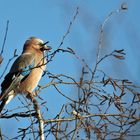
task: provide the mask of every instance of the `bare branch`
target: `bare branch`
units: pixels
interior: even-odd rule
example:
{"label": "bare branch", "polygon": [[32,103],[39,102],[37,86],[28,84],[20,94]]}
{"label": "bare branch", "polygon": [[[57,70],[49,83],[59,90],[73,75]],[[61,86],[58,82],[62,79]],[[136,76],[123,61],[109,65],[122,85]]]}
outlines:
{"label": "bare branch", "polygon": [[8,29],[9,25],[9,21],[8,19],[6,27],[5,34],[2,47],[0,54],[1,57],[4,50],[5,45],[7,37]]}

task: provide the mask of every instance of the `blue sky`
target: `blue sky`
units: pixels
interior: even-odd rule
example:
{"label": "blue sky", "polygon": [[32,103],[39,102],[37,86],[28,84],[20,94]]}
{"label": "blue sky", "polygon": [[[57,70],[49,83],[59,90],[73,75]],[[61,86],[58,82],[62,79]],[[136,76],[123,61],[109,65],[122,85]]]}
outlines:
{"label": "blue sky", "polygon": [[[17,49],[17,53],[20,54],[25,40],[31,36],[35,36],[40,38],[46,41],[50,41],[50,45],[52,46],[53,50],[57,49],[61,41],[63,36],[67,30],[70,22],[75,13],[77,5],[79,8],[79,13],[76,19],[71,28],[70,33],[65,40],[62,48],[70,47],[74,49],[80,57],[85,59],[88,64],[93,68],[96,56],[96,49],[98,44],[99,36],[99,32],[100,26],[106,17],[112,10],[116,10],[120,7],[121,3],[126,2],[128,5],[128,11],[113,16],[109,21],[105,27],[104,40],[102,54],[110,52],[115,49],[125,49],[126,55],[126,59],[122,61],[115,60],[106,62],[100,66],[109,75],[122,78],[128,78],[138,84],[139,80],[138,74],[140,67],[138,60],[140,59],[139,53],[140,49],[140,43],[139,39],[140,35],[140,21],[139,17],[140,9],[139,11],[140,0],[109,0],[105,1],[101,0],[76,0],[78,1],[72,0],[68,1],[64,0],[23,0],[25,1],[17,0],[0,0],[0,37],[1,41],[0,45],[1,47],[5,31],[6,21],[9,20],[9,27],[8,34],[3,55],[4,59],[3,63],[0,67],[0,75],[4,69],[7,62],[13,55],[14,50]],[[74,77],[79,78],[79,72],[81,65],[77,60],[69,55],[65,54],[59,54],[52,62],[48,64],[47,69],[52,72],[56,74],[67,74]],[[47,106],[49,109],[48,114],[48,118],[54,117],[60,110],[62,104],[66,103],[66,99],[57,93],[51,88],[43,90],[41,96],[47,100]],[[11,129],[8,125],[8,128],[4,127],[4,120],[0,122],[4,132]],[[48,81],[47,77],[43,77],[40,84],[44,85]],[[16,106],[15,102],[13,101],[6,107]],[[68,90],[65,94],[72,96]],[[14,122],[8,121],[12,126]],[[10,68],[9,65],[7,72]],[[9,136],[13,136],[10,133]]]}

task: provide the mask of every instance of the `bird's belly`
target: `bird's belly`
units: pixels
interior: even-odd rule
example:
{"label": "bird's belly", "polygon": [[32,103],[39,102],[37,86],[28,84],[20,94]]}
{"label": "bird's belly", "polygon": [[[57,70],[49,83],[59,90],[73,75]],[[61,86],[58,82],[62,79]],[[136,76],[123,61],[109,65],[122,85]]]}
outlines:
{"label": "bird's belly", "polygon": [[17,92],[24,93],[32,93],[34,89],[35,89],[39,82],[39,80],[40,80],[42,75],[45,68],[45,66],[44,66],[40,68],[37,68],[33,69],[27,78],[23,81],[21,83],[19,87],[19,91]]}

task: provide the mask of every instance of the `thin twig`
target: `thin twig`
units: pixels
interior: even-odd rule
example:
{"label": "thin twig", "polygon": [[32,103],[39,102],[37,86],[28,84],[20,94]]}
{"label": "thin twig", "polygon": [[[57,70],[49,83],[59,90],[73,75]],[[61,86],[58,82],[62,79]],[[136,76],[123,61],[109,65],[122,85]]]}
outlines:
{"label": "thin twig", "polygon": [[137,121],[140,121],[140,118],[136,116],[131,116],[123,114],[91,114],[87,115],[78,117],[64,118],[60,119],[56,119],[44,120],[44,123],[53,123],[58,122],[73,121],[79,119],[83,119],[93,117],[104,117],[102,118],[107,117],[121,117],[126,118],[133,119]]}
{"label": "thin twig", "polygon": [[8,20],[6,25],[6,29],[4,38],[2,48],[0,54],[1,57],[4,50],[5,45],[7,37],[8,30],[9,24],[9,20]]}
{"label": "thin twig", "polygon": [[104,28],[107,23],[114,14],[117,14],[121,12],[123,10],[119,9],[116,9],[118,10],[115,10],[110,13],[109,14],[105,19],[101,25],[100,29],[99,44],[97,50],[96,63],[94,68],[93,66],[93,73],[91,78],[91,82],[92,81],[95,75],[96,70],[100,60],[100,53],[102,46],[103,42]]}
{"label": "thin twig", "polygon": [[78,8],[77,6],[76,11],[72,19],[69,24],[68,28],[66,32],[62,38],[61,42],[58,48],[59,49],[62,45],[63,44],[65,39],[70,32],[71,28],[73,24],[76,19],[77,16],[79,12],[79,6]]}
{"label": "thin twig", "polygon": [[9,60],[5,68],[0,77],[0,79],[3,77],[10,63],[14,58],[18,56],[16,53],[16,49],[15,49],[13,57],[9,59]]}
{"label": "thin twig", "polygon": [[3,140],[2,131],[0,127],[0,140]]}

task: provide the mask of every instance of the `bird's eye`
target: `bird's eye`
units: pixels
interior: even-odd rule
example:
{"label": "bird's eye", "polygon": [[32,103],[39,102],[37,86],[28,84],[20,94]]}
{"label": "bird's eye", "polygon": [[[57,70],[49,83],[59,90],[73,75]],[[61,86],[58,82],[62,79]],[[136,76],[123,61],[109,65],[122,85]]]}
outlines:
{"label": "bird's eye", "polygon": [[43,46],[42,48],[40,48],[41,51],[45,51],[44,50]]}

